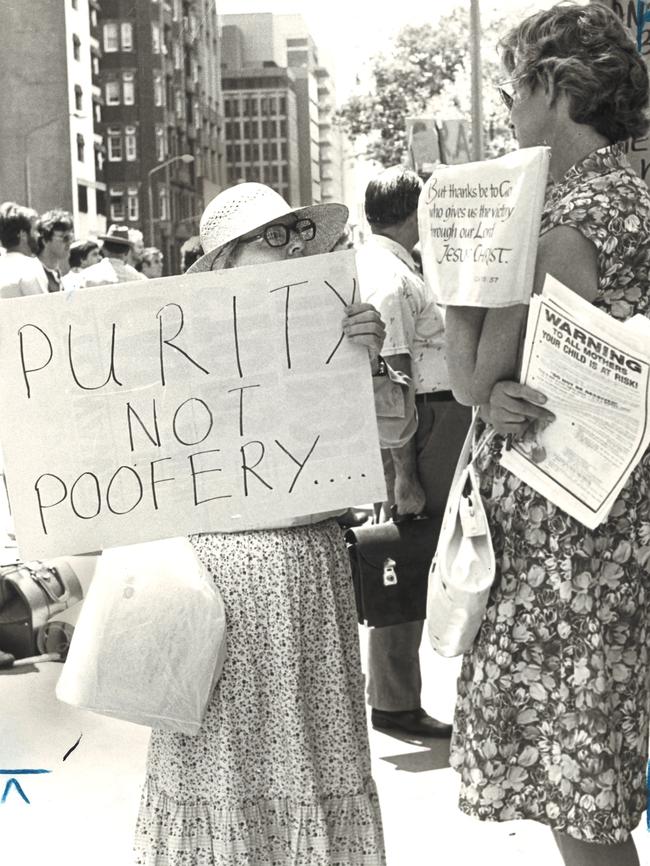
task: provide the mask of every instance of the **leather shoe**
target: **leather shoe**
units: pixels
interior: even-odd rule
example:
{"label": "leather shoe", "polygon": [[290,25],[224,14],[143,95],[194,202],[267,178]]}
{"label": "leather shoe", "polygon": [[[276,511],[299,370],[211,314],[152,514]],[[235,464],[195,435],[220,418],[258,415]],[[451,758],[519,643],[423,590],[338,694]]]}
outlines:
{"label": "leather shoe", "polygon": [[371,711],[371,721],[373,728],[381,730],[394,730],[420,737],[433,737],[446,738],[451,736],[452,730],[452,725],[443,723],[429,716],[423,708],[407,711],[386,711],[373,709]]}

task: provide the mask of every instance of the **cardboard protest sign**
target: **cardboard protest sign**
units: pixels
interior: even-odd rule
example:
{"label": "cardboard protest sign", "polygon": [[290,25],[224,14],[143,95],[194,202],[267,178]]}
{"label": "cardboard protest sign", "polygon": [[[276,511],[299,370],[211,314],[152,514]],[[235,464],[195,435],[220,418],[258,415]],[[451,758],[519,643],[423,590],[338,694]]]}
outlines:
{"label": "cardboard protest sign", "polygon": [[367,352],[342,337],[343,306],[358,298],[353,251],[273,264],[4,301],[0,323],[0,432],[8,487],[21,557],[35,559],[197,532],[272,527],[280,521],[384,498],[385,492]]}
{"label": "cardboard protest sign", "polygon": [[445,305],[501,307],[528,302],[532,291],[537,244],[550,158],[549,147],[534,147],[519,150],[496,159],[455,166],[438,165],[422,190],[418,211],[419,230],[424,273],[438,303]]}

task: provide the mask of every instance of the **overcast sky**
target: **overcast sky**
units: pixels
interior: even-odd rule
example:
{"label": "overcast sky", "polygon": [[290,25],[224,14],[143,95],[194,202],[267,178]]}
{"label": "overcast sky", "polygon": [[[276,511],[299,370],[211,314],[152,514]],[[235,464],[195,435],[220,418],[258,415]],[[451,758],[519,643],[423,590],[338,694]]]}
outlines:
{"label": "overcast sky", "polygon": [[[455,9],[469,16],[469,2],[454,0],[391,0],[382,3],[377,0],[265,0],[217,0],[218,14],[257,12],[271,12],[275,14],[299,13],[303,15],[320,52],[319,59],[336,79],[339,102],[347,97],[353,87],[358,69],[369,57],[386,46],[391,37],[404,25],[432,22]],[[481,14],[487,18],[496,8],[501,15],[508,14],[515,23],[530,12],[553,5],[554,0],[481,0]]]}

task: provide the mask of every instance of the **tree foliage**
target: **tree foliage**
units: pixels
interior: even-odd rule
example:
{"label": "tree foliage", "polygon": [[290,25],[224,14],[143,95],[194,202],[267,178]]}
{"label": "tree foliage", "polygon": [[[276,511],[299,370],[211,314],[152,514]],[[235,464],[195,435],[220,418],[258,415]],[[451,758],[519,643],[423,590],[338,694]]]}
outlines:
{"label": "tree foliage", "polygon": [[[353,140],[363,136],[367,137],[366,156],[386,166],[399,163],[406,148],[405,118],[409,116],[453,111],[455,116],[470,116],[470,84],[469,15],[465,5],[440,19],[436,25],[406,26],[395,36],[390,53],[377,54],[370,62],[368,92],[354,94],[338,111],[338,119],[346,134]],[[492,138],[496,130],[505,130],[506,116],[490,86],[501,74],[493,47],[483,58],[485,137]],[[492,21],[484,30],[482,44],[495,46],[500,32],[504,30],[503,21]]]}

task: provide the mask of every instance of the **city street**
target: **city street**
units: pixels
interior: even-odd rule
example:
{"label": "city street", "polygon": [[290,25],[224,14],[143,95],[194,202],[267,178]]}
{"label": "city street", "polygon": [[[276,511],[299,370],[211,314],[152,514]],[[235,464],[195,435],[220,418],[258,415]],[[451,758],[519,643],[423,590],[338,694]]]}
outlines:
{"label": "city street", "polygon": [[[0,765],[4,769],[49,769],[51,773],[38,776],[16,776],[30,804],[25,803],[13,785],[0,809],[0,856],[2,862],[45,863],[53,866],[126,866],[130,863],[130,843],[144,770],[148,732],[146,728],[84,712],[58,702],[53,693],[61,666],[53,662],[1,673],[3,700]],[[448,741],[412,742],[371,730],[373,769],[381,800],[389,866],[480,864],[484,866],[562,866],[549,832],[533,823],[483,824],[461,814],[456,807],[457,778],[447,765]],[[439,659],[425,643],[421,651],[424,681],[423,703],[429,712],[442,720],[451,720],[458,660]],[[643,823],[634,833],[643,866],[650,866],[650,837]],[[82,733],[80,745],[62,761]],[[366,637],[361,630],[362,650]]]}

